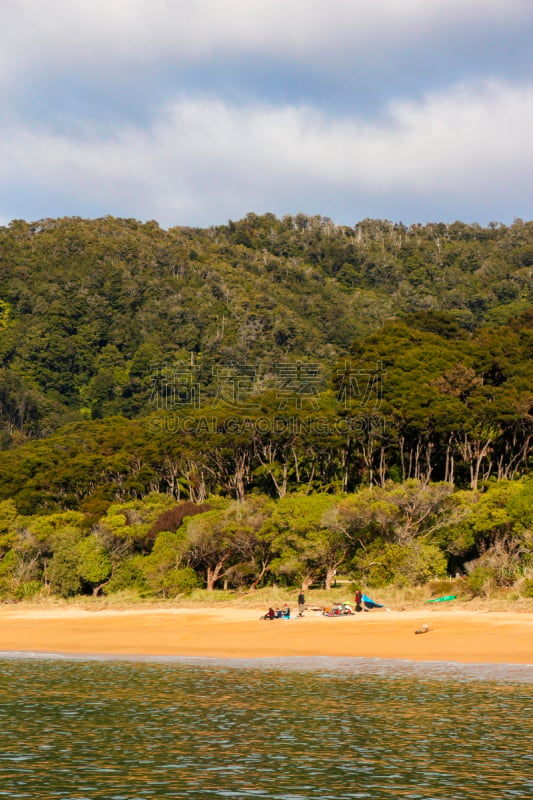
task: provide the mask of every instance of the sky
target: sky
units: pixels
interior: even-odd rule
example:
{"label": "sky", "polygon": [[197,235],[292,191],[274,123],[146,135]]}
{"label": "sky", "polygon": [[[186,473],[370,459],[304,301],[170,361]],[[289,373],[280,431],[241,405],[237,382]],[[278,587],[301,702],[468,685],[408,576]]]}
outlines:
{"label": "sky", "polygon": [[94,218],[108,215],[160,222],[161,227],[218,225],[255,213],[320,215],[350,227],[368,217],[407,224],[459,220],[483,224],[533,219],[533,0],[92,0],[0,0],[0,225],[15,219],[35,220],[67,216]]}

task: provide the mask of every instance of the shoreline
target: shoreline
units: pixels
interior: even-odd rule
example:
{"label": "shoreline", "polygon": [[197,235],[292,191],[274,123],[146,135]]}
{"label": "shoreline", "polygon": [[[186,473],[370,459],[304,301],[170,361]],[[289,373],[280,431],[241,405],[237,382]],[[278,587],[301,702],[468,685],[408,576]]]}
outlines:
{"label": "shoreline", "polygon": [[[91,610],[78,606],[33,608],[14,606],[0,609],[0,653],[43,655],[86,655],[136,657],[169,656],[253,659],[259,658],[302,657],[374,658],[413,661],[485,664],[533,665],[533,612],[500,611],[426,608],[400,611],[379,609],[351,616],[331,618],[309,611],[301,618],[268,621],[261,619],[264,609],[252,607],[161,607],[112,609],[97,607]],[[421,635],[414,633],[425,626],[429,629]]]}

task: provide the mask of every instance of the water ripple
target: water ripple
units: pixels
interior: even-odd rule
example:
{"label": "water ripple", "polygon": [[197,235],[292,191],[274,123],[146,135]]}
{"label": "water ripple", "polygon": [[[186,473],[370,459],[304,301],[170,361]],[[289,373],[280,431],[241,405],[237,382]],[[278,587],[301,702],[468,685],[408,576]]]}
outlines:
{"label": "water ripple", "polygon": [[1,659],[0,717],[4,746],[0,754],[0,797],[57,800],[141,800],[167,797],[201,800],[221,798],[264,798],[270,800],[345,800],[364,797],[373,800],[505,800],[533,796],[533,726],[531,681],[522,672],[488,677],[485,671],[439,667],[431,672],[386,664],[372,670],[370,660],[355,671],[353,663],[320,660],[311,670],[274,661],[235,666],[227,661],[177,662],[173,660],[25,659]]}

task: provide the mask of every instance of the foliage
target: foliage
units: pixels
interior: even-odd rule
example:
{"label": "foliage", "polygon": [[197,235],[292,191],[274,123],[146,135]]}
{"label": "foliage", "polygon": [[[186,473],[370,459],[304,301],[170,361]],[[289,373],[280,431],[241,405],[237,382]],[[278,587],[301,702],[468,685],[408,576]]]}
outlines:
{"label": "foliage", "polygon": [[184,535],[163,531],[157,535],[151,553],[144,558],[140,564],[148,586],[156,593],[160,593],[164,596],[178,592],[174,589],[177,579],[177,574],[180,570],[185,550],[184,543]]}
{"label": "foliage", "polygon": [[489,483],[484,490],[451,493],[448,485],[420,483],[411,479],[403,484],[390,484],[343,495],[325,493],[291,494],[276,500],[256,494],[242,502],[211,498],[212,509],[186,516],[177,531],[161,531],[153,538],[146,533],[161,515],[161,499],[152,493],[143,500],[116,503],[86,531],[81,513],[70,511],[21,517],[15,514],[12,506],[4,506],[4,552],[0,561],[0,592],[3,597],[26,598],[41,590],[69,598],[79,593],[108,594],[128,589],[165,598],[188,594],[198,589],[250,591],[274,583],[290,587],[324,585],[327,591],[339,574],[350,576],[357,584],[372,588],[428,586],[430,593],[444,578],[462,574],[465,590],[483,597],[515,585],[517,592],[526,593],[533,565],[533,531],[523,510],[529,508],[531,489],[530,480]]}
{"label": "foliage", "polygon": [[92,534],[81,541],[78,545],[78,569],[79,575],[82,581],[90,586],[95,594],[98,592],[102,585],[110,576],[112,572],[112,562],[109,554],[96,534]]}
{"label": "foliage", "polygon": [[79,555],[77,547],[77,537],[74,532],[66,529],[57,543],[48,566],[48,580],[52,593],[68,598],[81,592],[81,577],[79,571]]}
{"label": "foliage", "polygon": [[103,592],[107,595],[109,595],[126,590],[134,590],[143,595],[148,591],[148,589],[142,567],[142,559],[137,555],[132,557],[127,557],[115,566],[112,576],[103,588]]}
{"label": "foliage", "polygon": [[533,562],[533,342],[532,223],[518,220],[512,225],[404,225],[365,219],[351,228],[320,217],[252,215],[211,229],[171,228],[129,219],[15,221],[0,231],[0,592],[6,597],[27,597],[39,586],[63,596],[128,588],[171,597],[201,586],[253,590],[265,582],[329,586],[341,569],[370,585],[417,584],[459,574],[478,595],[513,585],[527,587]]}
{"label": "foliage", "polygon": [[395,542],[387,542],[377,539],[367,549],[359,551],[353,561],[354,577],[371,587],[381,587],[393,584],[397,586],[415,586],[431,582],[446,575],[446,557],[436,544],[424,542],[419,540],[402,545]]}
{"label": "foliage", "polygon": [[468,576],[466,584],[468,588],[474,596],[490,597],[493,594],[497,584],[495,570],[489,566],[477,566]]}
{"label": "foliage", "polygon": [[36,580],[23,582],[18,585],[13,593],[14,598],[19,601],[32,600],[42,592],[42,585],[40,581]]}
{"label": "foliage", "polygon": [[[191,352],[202,397],[218,397],[217,368],[237,364],[255,365],[251,380],[256,389],[275,375],[276,362],[311,360],[331,363],[347,356],[352,345],[380,332],[387,321],[403,318],[407,330],[418,331],[418,346],[433,339],[457,343],[450,351],[449,366],[454,369],[453,356],[483,324],[512,329],[516,319],[529,310],[533,289],[530,275],[533,223],[518,220],[511,226],[482,227],[460,223],[404,226],[383,220],[363,220],[351,228],[317,217],[248,214],[244,219],[210,229],[173,228],[165,232],[155,223],[108,217],[94,220],[75,218],[16,221],[0,229],[0,408],[0,420],[9,446],[26,437],[46,435],[67,419],[99,419],[117,415],[133,418],[156,406],[167,408],[169,396],[156,390],[166,365],[191,363]],[[501,365],[505,366],[504,348],[496,348]],[[327,368],[318,383],[322,389],[327,385]],[[466,352],[466,368],[475,350]]]}
{"label": "foliage", "polygon": [[186,501],[165,511],[157,518],[149,530],[148,535],[154,536],[163,531],[175,531],[179,528],[186,517],[195,515],[210,510],[210,506],[203,504],[196,504],[190,501]]}
{"label": "foliage", "polygon": [[200,588],[202,584],[200,577],[191,567],[184,567],[180,569],[172,569],[166,574],[163,582],[161,588],[163,596],[168,596],[189,595],[196,589]]}

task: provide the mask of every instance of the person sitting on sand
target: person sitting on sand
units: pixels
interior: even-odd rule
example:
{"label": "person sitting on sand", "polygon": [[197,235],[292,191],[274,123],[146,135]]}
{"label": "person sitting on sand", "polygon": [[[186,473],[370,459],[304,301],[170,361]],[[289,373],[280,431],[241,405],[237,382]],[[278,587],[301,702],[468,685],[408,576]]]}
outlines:
{"label": "person sitting on sand", "polygon": [[263,619],[273,620],[275,617],[276,616],[275,613],[274,609],[271,607],[270,607],[267,612],[264,616]]}
{"label": "person sitting on sand", "polygon": [[283,604],[282,614],[282,618],[286,619],[290,618],[290,609],[287,603]]}
{"label": "person sitting on sand", "polygon": [[275,618],[278,619],[282,618],[283,614],[283,613],[282,609],[278,607],[277,609],[276,607]]}

